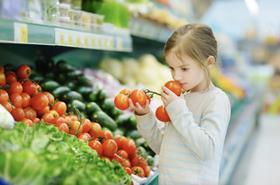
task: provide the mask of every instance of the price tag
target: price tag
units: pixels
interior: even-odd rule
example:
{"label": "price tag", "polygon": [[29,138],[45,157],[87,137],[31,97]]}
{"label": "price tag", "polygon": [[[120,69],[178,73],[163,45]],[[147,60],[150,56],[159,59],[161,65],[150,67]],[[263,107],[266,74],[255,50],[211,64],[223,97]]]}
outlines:
{"label": "price tag", "polygon": [[67,42],[68,40],[68,45],[72,46],[73,44],[73,35],[70,31],[68,34]]}
{"label": "price tag", "polygon": [[65,45],[64,32],[63,31],[59,33],[59,43],[57,44],[61,45]]}
{"label": "price tag", "polygon": [[86,35],[85,34],[84,41],[84,45],[85,47],[89,47],[89,37]]}
{"label": "price tag", "polygon": [[81,36],[79,35],[77,35],[76,39],[76,43],[77,47],[81,47],[82,45]]}
{"label": "price tag", "polygon": [[28,29],[27,24],[19,23],[14,23],[14,41],[22,43],[27,43],[28,41]]}

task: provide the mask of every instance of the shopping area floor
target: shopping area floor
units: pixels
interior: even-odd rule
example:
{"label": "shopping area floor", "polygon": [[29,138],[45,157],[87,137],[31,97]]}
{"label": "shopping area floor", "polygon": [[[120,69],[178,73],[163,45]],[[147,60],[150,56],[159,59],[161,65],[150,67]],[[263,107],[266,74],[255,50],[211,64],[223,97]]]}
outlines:
{"label": "shopping area floor", "polygon": [[229,185],[280,185],[280,116],[262,115],[256,129],[251,138],[247,144],[234,171],[231,182],[230,181]]}

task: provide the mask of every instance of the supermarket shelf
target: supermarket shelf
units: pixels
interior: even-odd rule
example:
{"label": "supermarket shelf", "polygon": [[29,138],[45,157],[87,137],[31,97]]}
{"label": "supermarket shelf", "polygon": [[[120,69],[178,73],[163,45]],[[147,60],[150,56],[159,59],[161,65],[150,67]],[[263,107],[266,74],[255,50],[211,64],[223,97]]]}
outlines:
{"label": "supermarket shelf", "polygon": [[171,35],[172,31],[166,27],[155,23],[156,22],[151,22],[151,21],[139,18],[131,18],[130,25],[129,24],[130,30],[132,35],[135,36],[143,38],[149,39],[160,42],[166,42],[169,36]]}
{"label": "supermarket shelf", "polygon": [[54,25],[49,25],[10,20],[0,18],[0,42],[5,43],[12,43],[44,45],[48,45],[63,46],[80,48],[95,49],[100,50],[121,51],[125,51],[127,52],[132,51],[132,40],[130,34],[117,34],[110,30],[112,32],[106,32],[101,30],[93,32],[66,27],[61,27]]}

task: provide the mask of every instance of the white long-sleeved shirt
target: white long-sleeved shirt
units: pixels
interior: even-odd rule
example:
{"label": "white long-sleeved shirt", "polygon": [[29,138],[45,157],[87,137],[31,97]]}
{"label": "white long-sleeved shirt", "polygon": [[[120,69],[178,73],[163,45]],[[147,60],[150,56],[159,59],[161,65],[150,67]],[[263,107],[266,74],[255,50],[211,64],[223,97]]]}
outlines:
{"label": "white long-sleeved shirt", "polygon": [[165,124],[164,128],[159,128],[153,112],[142,116],[136,116],[138,129],[141,135],[146,139],[150,146],[159,156],[159,185],[218,185],[219,175],[219,167],[222,155],[224,141],[230,117],[230,111],[231,109],[229,100],[226,94],[220,89],[212,85],[207,91],[201,92],[188,93],[184,94],[184,99],[178,99],[170,103],[166,109],[172,122]]}

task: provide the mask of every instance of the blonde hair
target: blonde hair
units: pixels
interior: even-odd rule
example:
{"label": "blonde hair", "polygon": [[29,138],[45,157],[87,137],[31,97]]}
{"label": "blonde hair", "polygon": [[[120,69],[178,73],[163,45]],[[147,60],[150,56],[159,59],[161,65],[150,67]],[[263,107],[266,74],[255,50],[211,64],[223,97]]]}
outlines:
{"label": "blonde hair", "polygon": [[216,61],[217,55],[217,42],[212,31],[212,30],[209,26],[201,24],[188,24],[181,27],[176,30],[170,37],[167,41],[164,47],[164,54],[167,55],[171,51],[175,52],[175,54],[178,58],[182,58],[183,55],[187,55],[197,62],[198,62],[200,66],[204,69],[207,75],[208,79],[208,86],[210,83],[210,77],[206,62],[206,61],[209,56],[213,56]]}

